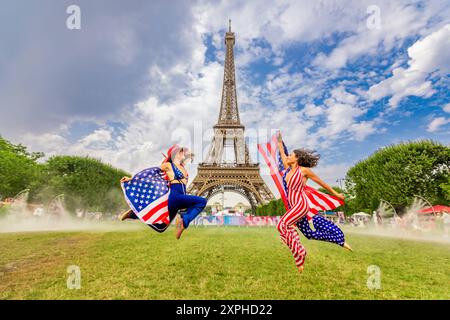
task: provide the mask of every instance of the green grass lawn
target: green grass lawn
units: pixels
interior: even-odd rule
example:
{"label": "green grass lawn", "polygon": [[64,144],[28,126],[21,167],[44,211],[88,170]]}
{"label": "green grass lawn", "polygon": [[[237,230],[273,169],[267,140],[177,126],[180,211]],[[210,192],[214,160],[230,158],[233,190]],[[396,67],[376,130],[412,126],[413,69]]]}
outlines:
{"label": "green grass lawn", "polygon": [[[45,232],[0,234],[0,299],[450,299],[450,245],[441,243],[424,242],[360,235],[348,233],[346,238],[356,252],[351,253],[338,246],[322,242],[302,240],[308,251],[304,274],[298,275],[290,251],[281,243],[275,228],[202,227],[189,229],[178,242],[175,238],[173,227],[161,235],[144,226],[136,231],[86,232]],[[369,276],[367,269],[370,264],[381,268],[381,290],[368,290],[366,283]],[[78,265],[81,270],[81,290],[67,289],[68,265]]]}

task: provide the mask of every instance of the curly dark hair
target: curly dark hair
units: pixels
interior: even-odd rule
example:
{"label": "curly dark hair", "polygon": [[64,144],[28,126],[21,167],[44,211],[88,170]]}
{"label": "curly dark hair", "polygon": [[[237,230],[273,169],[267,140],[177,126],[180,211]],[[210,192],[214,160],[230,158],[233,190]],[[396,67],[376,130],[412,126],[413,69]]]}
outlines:
{"label": "curly dark hair", "polygon": [[305,167],[311,168],[316,166],[317,165],[320,158],[320,155],[315,152],[317,151],[303,148],[299,149],[297,149],[293,151],[297,159],[298,165]]}

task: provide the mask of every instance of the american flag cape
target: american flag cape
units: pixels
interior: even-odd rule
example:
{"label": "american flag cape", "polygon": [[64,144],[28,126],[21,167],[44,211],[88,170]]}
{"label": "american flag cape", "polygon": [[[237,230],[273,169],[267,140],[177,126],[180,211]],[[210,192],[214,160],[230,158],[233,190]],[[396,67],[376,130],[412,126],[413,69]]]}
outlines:
{"label": "american flag cape", "polygon": [[140,220],[158,232],[162,232],[166,230],[170,223],[168,204],[169,188],[168,183],[164,178],[164,172],[158,167],[152,167],[142,171],[133,176],[132,180],[125,182],[121,182],[121,186],[126,200],[129,206]]}
{"label": "american flag cape", "polygon": [[[278,147],[278,140],[276,134],[274,134],[269,142],[265,144],[258,144],[258,149],[269,168],[271,176],[281,196],[281,198],[287,211],[289,209],[287,194],[288,193],[286,181],[283,177],[285,170]],[[305,186],[304,191],[306,195],[310,210],[305,217],[309,220],[320,211],[327,211],[332,210],[344,204],[344,201],[334,196],[323,193],[309,186]],[[284,152],[288,156],[288,151],[283,141]]]}

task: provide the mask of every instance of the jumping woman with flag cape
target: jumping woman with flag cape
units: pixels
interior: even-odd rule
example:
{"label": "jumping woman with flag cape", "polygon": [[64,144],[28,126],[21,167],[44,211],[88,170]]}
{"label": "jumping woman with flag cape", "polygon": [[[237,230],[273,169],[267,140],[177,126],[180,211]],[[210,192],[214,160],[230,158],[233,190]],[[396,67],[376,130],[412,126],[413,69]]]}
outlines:
{"label": "jumping woman with flag cape", "polygon": [[[297,225],[304,235],[309,239],[321,240],[336,243],[350,250],[350,246],[345,243],[343,232],[333,223],[316,214],[321,210],[331,210],[343,204],[344,195],[338,193],[316,175],[311,169],[317,165],[320,156],[311,151],[304,149],[296,149],[289,155],[282,139],[280,131],[264,146],[258,144],[258,149],[263,156],[271,172],[272,177],[281,195],[287,211],[281,218],[277,226],[282,240],[290,249],[294,257],[299,272],[303,272],[306,251],[300,242],[298,234],[293,226]],[[334,195],[324,194],[306,185],[308,179],[312,180]],[[311,229],[308,220],[312,220],[315,230]]]}
{"label": "jumping woman with flag cape", "polygon": [[[133,178],[125,177],[121,179],[121,185],[127,202],[131,209],[121,214],[120,220],[131,219],[139,219],[154,229],[159,232],[165,231],[177,214],[181,213],[176,222],[177,229],[175,238],[179,239],[182,233],[204,208],[207,202],[205,198],[186,194],[186,186],[188,179],[188,174],[184,165],[185,161],[189,159],[192,160],[193,154],[189,152],[188,148],[181,147],[174,145],[168,151],[163,162],[160,167],[154,167],[146,169],[136,174]],[[184,213],[179,212],[184,209]]]}

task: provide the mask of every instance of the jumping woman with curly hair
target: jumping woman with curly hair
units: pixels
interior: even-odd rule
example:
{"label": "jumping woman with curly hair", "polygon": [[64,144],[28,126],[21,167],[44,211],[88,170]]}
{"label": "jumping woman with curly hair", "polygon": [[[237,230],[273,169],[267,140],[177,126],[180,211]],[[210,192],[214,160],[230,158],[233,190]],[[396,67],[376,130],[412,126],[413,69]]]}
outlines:
{"label": "jumping woman with curly hair", "polygon": [[294,257],[299,272],[303,272],[306,251],[300,242],[299,236],[294,226],[310,211],[306,193],[304,189],[309,178],[337,197],[343,200],[345,195],[338,193],[316,175],[311,169],[316,166],[320,158],[314,151],[303,149],[297,149],[288,155],[285,154],[284,147],[280,131],[278,134],[278,145],[280,154],[285,170],[284,177],[287,187],[287,197],[289,209],[281,218],[276,226],[279,232],[282,240],[290,249]]}

